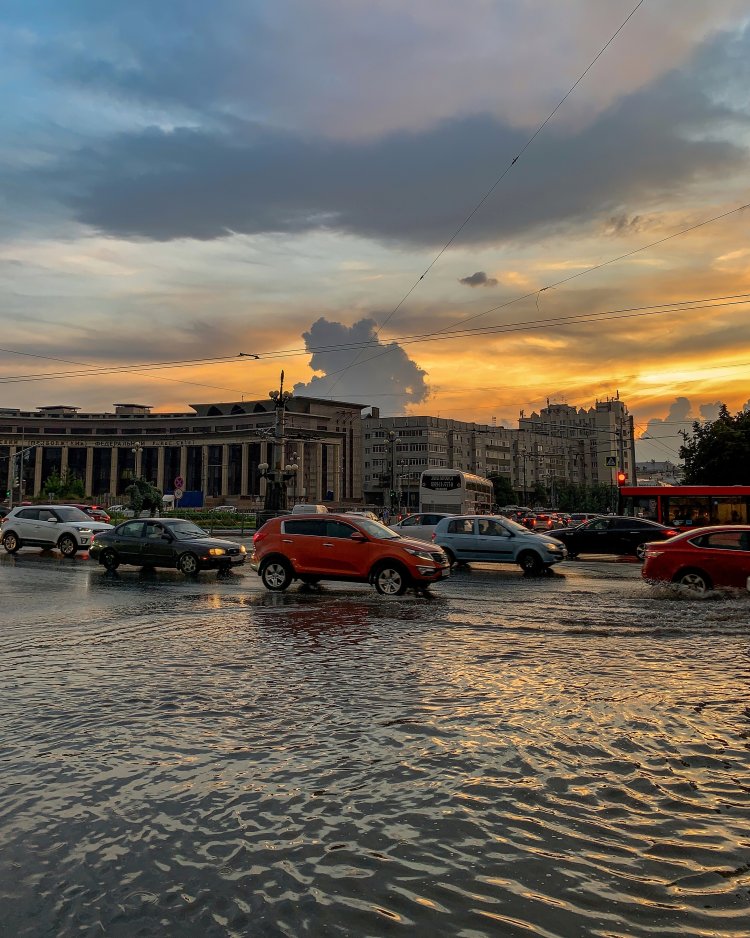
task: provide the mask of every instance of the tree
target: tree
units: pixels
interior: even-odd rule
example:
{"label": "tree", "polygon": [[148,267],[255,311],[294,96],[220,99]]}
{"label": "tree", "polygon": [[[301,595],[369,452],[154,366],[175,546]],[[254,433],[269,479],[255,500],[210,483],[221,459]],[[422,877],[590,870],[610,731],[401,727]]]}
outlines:
{"label": "tree", "polygon": [[49,499],[80,499],[84,497],[84,484],[80,477],[72,473],[67,469],[61,475],[54,469],[48,477],[42,487],[42,494]]}
{"label": "tree", "polygon": [[680,447],[680,456],[684,461],[685,467],[684,480],[686,484],[711,485],[729,485],[748,484],[750,472],[747,467],[750,463],[750,411],[741,411],[732,417],[726,406],[722,404],[717,419],[713,422],[701,424],[697,421],[693,423],[692,432],[684,434],[684,445]]}
{"label": "tree", "polygon": [[161,491],[143,478],[137,478],[125,490],[125,494],[128,498],[136,517],[144,510],[149,510],[152,518],[157,511],[161,509],[163,496]]}
{"label": "tree", "polygon": [[499,506],[513,504],[516,497],[509,478],[502,475],[493,475],[489,477],[493,485],[494,493],[494,503]]}

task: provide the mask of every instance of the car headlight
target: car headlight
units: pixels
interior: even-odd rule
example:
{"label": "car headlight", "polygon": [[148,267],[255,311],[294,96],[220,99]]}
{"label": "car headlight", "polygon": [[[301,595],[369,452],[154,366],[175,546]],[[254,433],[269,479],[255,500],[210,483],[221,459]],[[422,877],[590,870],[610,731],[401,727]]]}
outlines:
{"label": "car headlight", "polygon": [[93,533],[93,529],[91,528],[80,528],[79,531],[82,534],[91,534]]}
{"label": "car headlight", "polygon": [[433,560],[432,553],[426,550],[417,549],[413,548],[405,548],[406,552],[414,556],[424,560]]}
{"label": "car headlight", "polygon": [[210,548],[208,552],[210,556],[221,556],[225,554],[226,550],[222,548]]}
{"label": "car headlight", "polygon": [[246,548],[244,545],[241,545],[240,548],[240,552],[241,554],[245,554],[247,553]]}

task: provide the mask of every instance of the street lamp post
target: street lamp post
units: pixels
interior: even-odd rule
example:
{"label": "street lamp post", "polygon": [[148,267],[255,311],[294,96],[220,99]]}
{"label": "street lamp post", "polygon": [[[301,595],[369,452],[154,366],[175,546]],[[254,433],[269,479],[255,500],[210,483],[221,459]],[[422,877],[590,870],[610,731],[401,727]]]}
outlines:
{"label": "street lamp post", "polygon": [[258,467],[261,478],[266,479],[266,487],[263,512],[269,517],[286,510],[287,504],[286,483],[296,478],[298,468],[297,464],[288,464],[282,469],[283,453],[285,438],[285,421],[287,404],[293,393],[284,389],[284,374],[282,370],[279,389],[270,391],[268,396],[274,401],[275,416],[272,449],[272,463],[260,463]]}
{"label": "street lamp post", "polygon": [[141,478],[142,474],[142,454],[144,448],[142,442],[137,442],[130,448],[134,455],[134,478]]}
{"label": "street lamp post", "polygon": [[390,478],[391,482],[390,493],[390,507],[391,513],[395,513],[397,509],[396,478],[396,444],[401,441],[396,430],[391,430],[387,433],[390,444]]}
{"label": "street lamp post", "polygon": [[299,466],[298,461],[298,454],[294,452],[289,455],[290,462],[285,467],[285,471],[293,473],[292,480],[292,505],[296,504],[297,492],[297,482]]}
{"label": "street lamp post", "polygon": [[404,486],[404,479],[406,472],[407,461],[401,458],[398,462],[399,472],[398,470],[397,491],[398,505],[400,510],[403,504]]}

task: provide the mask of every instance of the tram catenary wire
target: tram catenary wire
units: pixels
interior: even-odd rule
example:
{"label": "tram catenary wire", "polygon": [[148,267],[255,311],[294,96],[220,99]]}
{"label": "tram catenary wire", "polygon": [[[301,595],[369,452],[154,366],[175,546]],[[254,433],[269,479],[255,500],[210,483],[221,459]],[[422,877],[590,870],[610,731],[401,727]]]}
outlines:
{"label": "tram catenary wire", "polygon": [[[515,165],[569,97],[643,4],[646,0],[638,0],[629,14],[601,48],[564,95],[512,159],[445,243],[424,271],[403,296],[375,331],[376,336],[381,332],[412,293],[425,278],[440,258],[448,249],[471,220],[490,197],[500,183]],[[359,355],[349,364],[348,369],[358,363]],[[340,379],[336,380],[329,390],[331,392]]]}

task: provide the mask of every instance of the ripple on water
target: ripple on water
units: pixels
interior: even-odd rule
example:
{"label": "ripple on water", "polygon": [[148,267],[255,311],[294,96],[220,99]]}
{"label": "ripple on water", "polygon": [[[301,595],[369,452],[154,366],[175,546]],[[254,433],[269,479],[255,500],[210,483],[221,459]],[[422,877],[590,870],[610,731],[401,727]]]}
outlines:
{"label": "ripple on water", "polygon": [[0,700],[6,789],[0,808],[5,927],[10,935],[382,935],[405,929],[440,935],[746,936],[750,905],[747,665],[747,604],[734,597],[692,606],[627,582],[618,593],[572,584],[569,592],[544,592],[544,605],[524,580],[520,603],[461,594],[481,573],[434,600],[384,602],[365,589],[291,593],[281,597],[224,587],[191,588],[166,608],[158,586],[82,621],[72,616],[40,629],[28,620],[0,638],[5,663]]}

